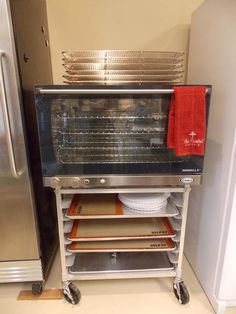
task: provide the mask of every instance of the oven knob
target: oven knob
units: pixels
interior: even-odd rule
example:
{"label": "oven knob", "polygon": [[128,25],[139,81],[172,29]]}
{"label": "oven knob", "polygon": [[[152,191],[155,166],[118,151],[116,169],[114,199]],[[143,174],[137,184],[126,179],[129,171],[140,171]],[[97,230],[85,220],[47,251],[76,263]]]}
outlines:
{"label": "oven knob", "polygon": [[88,179],[84,179],[84,184],[88,185],[90,182],[90,180]]}
{"label": "oven knob", "polygon": [[61,185],[60,179],[58,178],[52,178],[51,181],[51,187],[55,189],[60,187]]}
{"label": "oven knob", "polygon": [[81,183],[79,178],[74,178],[71,180],[71,184],[70,184],[72,188],[76,188],[80,186],[80,182]]}
{"label": "oven knob", "polygon": [[106,182],[106,181],[103,177],[101,180],[100,178],[100,183],[103,184],[107,183]]}

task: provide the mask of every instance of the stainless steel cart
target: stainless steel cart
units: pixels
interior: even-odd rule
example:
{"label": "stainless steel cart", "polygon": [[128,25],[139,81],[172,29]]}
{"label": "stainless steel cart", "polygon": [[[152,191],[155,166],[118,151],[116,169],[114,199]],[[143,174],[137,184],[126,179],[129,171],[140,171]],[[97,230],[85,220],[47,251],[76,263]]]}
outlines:
{"label": "stainless steel cart", "polygon": [[[189,300],[189,293],[182,279],[182,267],[184,243],[185,232],[190,186],[186,185],[184,186],[149,188],[105,189],[55,189],[57,207],[58,223],[60,243],[60,252],[62,272],[63,292],[64,296],[70,303],[75,304],[79,302],[81,296],[79,291],[72,281],[83,280],[108,279],[147,278],[174,277],[173,287],[175,295],[181,304],[186,304]],[[175,238],[173,238],[176,243],[176,247],[174,251],[168,252],[164,249],[157,252],[135,252],[132,249],[132,254],[128,250],[122,253],[112,252],[104,250],[99,252],[81,253],[72,253],[67,251],[67,245],[70,243],[67,238],[67,234],[71,231],[73,220],[65,216],[65,210],[69,207],[74,194],[116,193],[131,193],[147,193],[160,192],[181,193],[183,197],[183,202],[181,206],[175,214],[168,212],[160,214],[153,214],[152,217],[168,217],[169,220],[176,234]],[[107,215],[102,217],[107,220],[108,218],[117,219],[123,218],[132,219],[132,216],[113,217]],[[101,217],[95,215],[86,219],[100,219]],[[151,217],[148,213],[139,217]]]}

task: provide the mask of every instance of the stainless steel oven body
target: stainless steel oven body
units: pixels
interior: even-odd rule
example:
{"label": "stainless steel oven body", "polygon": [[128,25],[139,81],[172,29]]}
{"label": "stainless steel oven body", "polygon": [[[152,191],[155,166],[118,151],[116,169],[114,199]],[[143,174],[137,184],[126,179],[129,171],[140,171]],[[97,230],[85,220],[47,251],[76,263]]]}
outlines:
{"label": "stainless steel oven body", "polygon": [[[189,184],[200,184],[203,171],[204,156],[192,156],[176,157],[172,149],[167,149],[167,136],[168,116],[173,86],[156,85],[114,86],[56,86],[36,86],[35,93],[41,152],[41,157],[44,181],[44,185],[56,188],[104,189],[119,188],[135,188],[165,186],[173,186]],[[207,113],[209,109],[211,87],[207,85],[206,99]]]}

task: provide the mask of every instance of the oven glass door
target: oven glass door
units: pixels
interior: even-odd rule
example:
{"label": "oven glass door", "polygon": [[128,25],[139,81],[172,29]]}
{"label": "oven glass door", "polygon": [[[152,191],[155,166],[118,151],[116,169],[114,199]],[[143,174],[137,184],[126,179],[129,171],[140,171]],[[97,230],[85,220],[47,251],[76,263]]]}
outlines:
{"label": "oven glass door", "polygon": [[[53,94],[44,94],[36,93],[36,100],[43,172],[43,176],[67,175],[108,174],[179,174],[187,173],[196,174],[202,173],[203,157],[197,156],[176,157],[172,149],[167,149],[167,133],[168,117],[171,95],[150,93],[140,94],[121,94],[79,94],[55,93]],[[68,88],[63,86],[55,88]]]}

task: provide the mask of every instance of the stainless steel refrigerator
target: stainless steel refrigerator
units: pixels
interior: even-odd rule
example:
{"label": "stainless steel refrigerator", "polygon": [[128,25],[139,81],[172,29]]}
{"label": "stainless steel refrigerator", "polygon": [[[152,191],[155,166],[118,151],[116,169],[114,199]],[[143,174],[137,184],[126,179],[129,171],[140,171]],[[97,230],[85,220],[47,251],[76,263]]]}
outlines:
{"label": "stainless steel refrigerator", "polygon": [[[41,19],[46,16],[46,9],[44,1],[14,1],[0,0],[0,282],[31,281],[37,283],[42,283],[51,264],[56,246],[56,218],[52,199],[48,191],[44,189],[41,180],[41,170],[39,162],[39,152],[37,148],[36,127],[33,109],[33,85],[42,82],[51,83],[50,53],[46,44],[44,54],[49,61],[43,63],[47,70],[40,77],[38,68],[32,73],[33,62],[35,55],[29,51],[34,42],[27,41],[27,30],[33,27],[38,27],[42,37],[47,29],[47,25],[42,26],[38,20],[41,12]],[[29,10],[31,17],[27,19],[27,10]],[[40,54],[40,48],[36,52]],[[24,26],[26,31],[21,30]]]}

